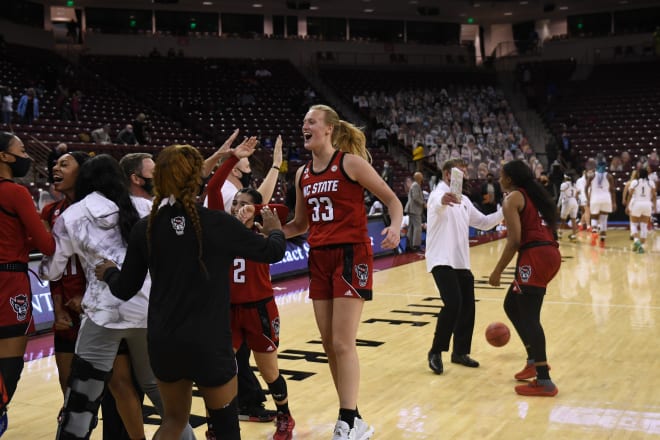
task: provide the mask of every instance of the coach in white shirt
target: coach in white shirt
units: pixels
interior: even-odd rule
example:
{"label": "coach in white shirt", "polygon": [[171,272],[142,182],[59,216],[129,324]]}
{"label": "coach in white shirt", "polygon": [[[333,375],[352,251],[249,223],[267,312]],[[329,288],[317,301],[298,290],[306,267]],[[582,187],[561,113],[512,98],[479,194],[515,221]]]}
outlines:
{"label": "coach in white shirt", "polygon": [[490,230],[503,220],[501,209],[487,216],[481,213],[466,196],[459,197],[451,192],[449,187],[452,168],[457,168],[466,173],[466,164],[461,158],[447,160],[442,167],[442,180],[431,193],[427,205],[427,221],[426,256],[427,270],[432,273],[444,304],[438,315],[432,346],[428,354],[429,367],[437,374],[442,374],[443,368],[441,353],[449,350],[450,340],[453,334],[453,349],[450,361],[472,368],[478,367],[479,363],[470,357],[471,346],[475,317],[474,277],[470,269],[469,246],[469,226],[484,230]]}

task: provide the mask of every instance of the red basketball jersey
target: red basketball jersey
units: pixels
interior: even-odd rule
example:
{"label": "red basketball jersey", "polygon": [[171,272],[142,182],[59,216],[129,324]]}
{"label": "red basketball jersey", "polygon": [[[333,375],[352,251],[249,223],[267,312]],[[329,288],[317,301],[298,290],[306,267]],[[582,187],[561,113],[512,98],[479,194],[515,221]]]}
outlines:
{"label": "red basketball jersey", "polygon": [[529,243],[536,242],[555,242],[551,228],[546,224],[537,208],[524,189],[520,188],[519,189],[525,200],[525,204],[524,209],[520,212],[521,228],[521,247]]}
{"label": "red basketball jersey", "polygon": [[312,248],[326,245],[370,242],[367,230],[367,220],[362,186],[348,177],[343,168],[343,159],[346,154],[337,150],[326,169],[317,173],[313,171],[312,160],[306,164],[302,174],[300,184],[304,196],[309,226],[308,242]]}
{"label": "red basketball jersey", "polygon": [[239,304],[253,302],[268,298],[273,296],[273,290],[270,278],[270,266],[266,263],[259,263],[241,258],[235,258],[231,269],[230,278],[230,292],[231,304]]}

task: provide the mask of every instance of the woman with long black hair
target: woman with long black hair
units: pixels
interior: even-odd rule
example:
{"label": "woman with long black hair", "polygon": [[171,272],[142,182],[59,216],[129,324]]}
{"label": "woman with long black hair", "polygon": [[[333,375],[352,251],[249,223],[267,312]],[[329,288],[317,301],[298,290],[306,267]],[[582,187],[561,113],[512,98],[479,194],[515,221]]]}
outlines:
{"label": "woman with long black hair", "polygon": [[516,160],[505,164],[500,173],[500,183],[503,190],[508,193],[503,205],[503,212],[507,228],[507,242],[500,258],[489,279],[491,286],[499,286],[502,273],[517,253],[518,257],[516,265],[514,281],[509,288],[504,301],[504,309],[520,337],[527,351],[527,362],[525,367],[514,376],[517,380],[536,379],[528,383],[514,387],[517,394],[531,396],[554,396],[559,391],[550,378],[547,360],[545,335],[540,320],[540,314],[547,285],[554,277],[559,270],[561,259],[556,240],[557,214],[553,199],[535,179],[528,165],[524,161]]}

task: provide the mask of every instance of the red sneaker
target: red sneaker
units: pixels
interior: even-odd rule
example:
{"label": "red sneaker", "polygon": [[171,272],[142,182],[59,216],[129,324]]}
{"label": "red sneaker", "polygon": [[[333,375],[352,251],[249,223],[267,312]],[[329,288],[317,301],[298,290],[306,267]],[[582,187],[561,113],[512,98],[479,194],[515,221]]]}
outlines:
{"label": "red sneaker", "polygon": [[591,246],[596,246],[598,238],[598,234],[592,232],[591,241]]}
{"label": "red sneaker", "polygon": [[278,414],[276,422],[276,431],[271,439],[276,440],[289,440],[293,439],[293,430],[295,426],[295,422],[290,414]]}
{"label": "red sneaker", "polygon": [[[526,366],[520,371],[513,376],[517,380],[526,380],[534,378],[537,376],[537,373],[535,364],[526,364]],[[551,368],[548,364],[548,370],[551,370]]]}
{"label": "red sneaker", "polygon": [[558,388],[554,384],[550,385],[543,385],[538,383],[537,380],[534,380],[524,385],[515,386],[515,390],[517,394],[525,396],[538,396],[551,397],[555,396],[558,392]]}

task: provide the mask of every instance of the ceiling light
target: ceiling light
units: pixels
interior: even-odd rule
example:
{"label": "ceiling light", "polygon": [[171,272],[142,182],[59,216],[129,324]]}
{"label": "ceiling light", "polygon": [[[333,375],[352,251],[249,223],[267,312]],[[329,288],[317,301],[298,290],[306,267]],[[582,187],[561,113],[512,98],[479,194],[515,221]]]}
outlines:
{"label": "ceiling light", "polygon": [[480,3],[476,3],[472,6],[476,7],[480,7],[481,6]]}
{"label": "ceiling light", "polygon": [[505,12],[504,15],[506,16],[510,16],[514,14],[511,12]]}
{"label": "ceiling light", "polygon": [[374,9],[370,8],[368,8],[363,10],[365,11],[363,12],[368,13],[373,13],[374,11]]}
{"label": "ceiling light", "polygon": [[461,17],[464,17],[468,15],[464,13],[462,13],[458,15]]}
{"label": "ceiling light", "polygon": [[409,3],[410,4],[418,4],[418,0],[410,0]]}
{"label": "ceiling light", "polygon": [[263,6],[264,5],[260,3],[259,3],[252,4],[252,7],[255,8],[262,8]]}
{"label": "ceiling light", "polygon": [[311,6],[310,5],[309,10],[317,10],[320,8],[317,6]]}
{"label": "ceiling light", "polygon": [[520,4],[522,5],[526,5],[530,2],[526,1],[520,1]]}
{"label": "ceiling light", "polygon": [[211,1],[206,1],[202,2],[202,5],[206,6],[210,6],[213,5],[213,2]]}

